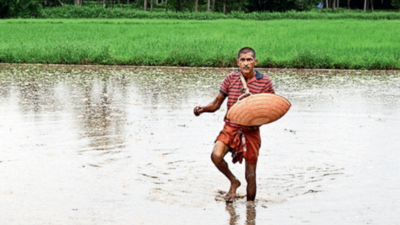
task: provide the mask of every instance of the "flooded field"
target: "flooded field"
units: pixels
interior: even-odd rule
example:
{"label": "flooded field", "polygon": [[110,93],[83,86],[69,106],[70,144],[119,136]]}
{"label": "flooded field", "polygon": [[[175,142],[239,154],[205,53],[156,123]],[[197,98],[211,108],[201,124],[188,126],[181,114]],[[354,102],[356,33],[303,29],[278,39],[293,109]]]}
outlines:
{"label": "flooded field", "polygon": [[[400,127],[400,72],[281,70],[259,70],[271,77],[277,93],[292,101],[292,108],[280,121],[261,127],[262,143],[257,171],[258,192],[256,204],[245,204],[245,184],[239,189],[239,199],[233,204],[227,205],[221,200],[230,183],[215,168],[210,159],[213,142],[222,128],[226,106],[213,114],[193,115],[194,106],[207,104],[217,95],[220,84],[225,75],[235,69],[184,69],[148,68],[0,65],[0,224],[233,224],[400,224],[400,141],[398,132]],[[244,165],[230,163],[230,168],[244,184]],[[230,155],[225,158],[230,162]]]}

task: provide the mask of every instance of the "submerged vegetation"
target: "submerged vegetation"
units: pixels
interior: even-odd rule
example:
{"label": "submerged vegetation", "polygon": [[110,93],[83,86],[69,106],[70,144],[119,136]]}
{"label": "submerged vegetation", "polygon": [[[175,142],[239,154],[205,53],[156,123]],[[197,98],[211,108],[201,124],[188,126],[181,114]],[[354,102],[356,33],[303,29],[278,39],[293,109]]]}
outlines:
{"label": "submerged vegetation", "polygon": [[135,65],[164,66],[225,67],[235,66],[236,51],[243,46],[250,46],[256,49],[260,67],[297,68],[377,69],[400,69],[400,21],[374,20],[284,20],[262,21],[227,20],[204,21],[115,19],[111,20],[99,19],[71,20],[32,20],[0,20],[0,63],[41,63],[74,64]]}

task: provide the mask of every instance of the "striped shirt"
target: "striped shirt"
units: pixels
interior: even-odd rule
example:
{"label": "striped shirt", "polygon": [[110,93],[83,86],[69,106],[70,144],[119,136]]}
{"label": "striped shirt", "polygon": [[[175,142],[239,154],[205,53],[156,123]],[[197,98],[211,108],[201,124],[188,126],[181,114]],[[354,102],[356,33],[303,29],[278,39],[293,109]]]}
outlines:
{"label": "striped shirt", "polygon": [[[234,72],[227,75],[223,81],[220,87],[220,92],[226,97],[228,97],[227,108],[228,110],[236,103],[239,96],[244,94],[243,86],[239,74],[242,72]],[[247,81],[247,85],[251,94],[266,93],[270,93],[275,94],[271,80],[269,77],[257,71],[254,77]],[[224,121],[230,125],[236,127],[241,126],[234,123],[227,119],[225,114]]]}

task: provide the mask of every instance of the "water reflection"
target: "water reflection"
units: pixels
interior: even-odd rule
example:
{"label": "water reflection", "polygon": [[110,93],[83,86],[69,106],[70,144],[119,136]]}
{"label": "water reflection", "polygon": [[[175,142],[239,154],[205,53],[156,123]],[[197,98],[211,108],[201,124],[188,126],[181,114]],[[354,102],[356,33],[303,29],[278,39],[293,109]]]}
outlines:
{"label": "water reflection", "polygon": [[24,82],[19,85],[19,105],[23,113],[28,113],[31,111],[36,114],[43,112],[55,111],[56,106],[58,105],[56,102],[54,86],[52,82],[44,82],[44,83],[34,80],[29,81],[31,82]]}
{"label": "water reflection", "polygon": [[255,225],[256,223],[256,206],[254,202],[248,202],[246,205],[246,225]]}
{"label": "water reflection", "polygon": [[[0,98],[9,101],[16,98],[20,112],[27,115],[26,120],[29,121],[30,116],[34,116],[37,122],[45,120],[44,115],[57,115],[63,117],[73,112],[73,121],[77,128],[81,140],[79,150],[81,154],[88,152],[99,151],[99,155],[103,155],[107,154],[114,155],[124,149],[126,136],[125,125],[127,120],[126,105],[128,97],[127,88],[130,82],[124,75],[120,76],[112,76],[108,73],[103,71],[80,70],[76,70],[69,68],[43,68],[34,66],[25,68],[24,65],[18,69],[11,67],[2,68],[0,72],[0,83],[1,87]],[[98,167],[102,164],[115,160],[115,157],[109,156],[90,165]],[[15,90],[14,94],[11,90]]]}
{"label": "water reflection", "polygon": [[[139,96],[142,96],[141,100],[147,105],[151,105],[154,109],[166,106],[166,105],[172,109],[177,109],[181,107],[181,104],[187,103],[190,99],[216,95],[219,90],[215,88],[220,86],[222,76],[226,76],[225,71],[221,71],[213,76],[209,77],[209,72],[202,70],[198,70],[194,69],[190,70],[186,69],[183,70],[179,69],[143,69],[136,74],[132,79]],[[219,79],[215,79],[215,77],[220,77]]]}
{"label": "water reflection", "polygon": [[4,81],[0,80],[0,99],[6,99],[10,97],[11,93],[11,84],[10,86],[9,82]]}
{"label": "water reflection", "polygon": [[[126,104],[127,98],[126,87],[127,83],[123,82],[114,81],[110,79],[95,79],[91,82],[86,82],[73,88],[73,96],[71,99],[78,125],[79,125],[81,138],[90,142],[85,146],[81,146],[80,153],[98,151],[102,155],[109,154],[113,155],[125,149],[125,145],[126,133],[125,126],[127,119]],[[108,156],[104,162],[90,165],[98,167],[100,164],[109,162],[118,159],[114,156]]]}
{"label": "water reflection", "polygon": [[234,206],[232,205],[234,204],[227,204],[225,209],[229,214],[229,225],[235,225],[239,224],[237,223],[240,218],[240,217],[236,212],[236,210]]}
{"label": "water reflection", "polygon": [[[253,202],[247,202],[246,205],[246,210],[245,215],[246,213],[245,225],[255,225],[256,223],[256,204]],[[230,203],[228,203],[227,205],[226,203],[225,211],[227,211],[229,215],[229,225],[238,225],[239,223],[240,218],[240,214],[237,213],[237,208],[234,204]]]}

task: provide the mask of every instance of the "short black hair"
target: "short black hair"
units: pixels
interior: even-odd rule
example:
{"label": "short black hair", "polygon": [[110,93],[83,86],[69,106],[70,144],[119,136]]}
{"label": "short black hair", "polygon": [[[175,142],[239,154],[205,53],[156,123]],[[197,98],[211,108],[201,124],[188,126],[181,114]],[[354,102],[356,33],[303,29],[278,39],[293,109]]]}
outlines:
{"label": "short black hair", "polygon": [[250,52],[253,54],[254,58],[256,58],[256,54],[254,49],[250,47],[244,47],[240,49],[238,53],[238,59],[240,58],[240,54],[246,54]]}

